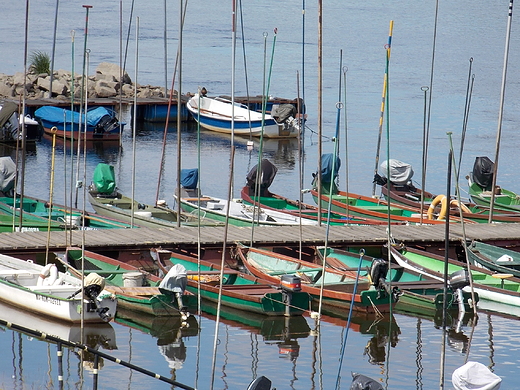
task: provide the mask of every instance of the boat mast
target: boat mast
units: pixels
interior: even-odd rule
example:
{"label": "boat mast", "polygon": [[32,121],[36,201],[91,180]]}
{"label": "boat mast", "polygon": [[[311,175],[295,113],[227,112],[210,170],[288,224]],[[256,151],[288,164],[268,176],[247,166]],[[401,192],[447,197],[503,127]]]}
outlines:
{"label": "boat mast", "polygon": [[[86,11],[85,23],[84,38],[83,58],[82,79],[82,86],[81,90],[82,92],[81,96],[79,122],[78,137],[77,154],[78,160],[76,168],[76,176],[75,199],[75,208],[77,208],[78,196],[78,192],[80,184],[79,175],[79,162],[81,139],[81,130],[83,124],[85,133],[87,129],[86,122],[86,112],[85,115],[85,124],[82,123],[84,115],[82,115],[83,109],[84,100],[83,96],[87,96],[87,92],[88,82],[87,83],[88,76],[86,73],[87,40],[88,34],[88,19],[89,11],[92,6],[90,5],[83,5]],[[65,138],[67,136],[64,134]]]}
{"label": "boat mast", "polygon": [[[22,156],[21,160],[20,201],[20,205],[23,205],[24,194],[25,170],[26,135],[25,119],[26,101],[26,88],[23,88],[22,101],[22,115],[24,119],[23,121],[22,134]],[[29,0],[26,0],[25,30],[24,49],[24,82],[26,82],[27,74],[27,56],[28,34],[28,27],[29,5]],[[19,221],[19,230],[22,231],[23,219],[23,207],[20,206]],[[17,186],[15,186],[15,190],[14,192],[16,197],[16,190]],[[13,211],[13,216],[16,214],[14,209]]]}
{"label": "boat mast", "polygon": [[[183,28],[183,1],[179,1],[179,22],[178,65],[178,82],[177,105],[178,114],[177,115],[177,188],[176,190],[180,201],[181,191],[180,177],[181,169],[181,123],[182,87],[182,62]],[[177,201],[177,226],[181,227],[181,202]],[[173,89],[170,93],[174,93]]]}
{"label": "boat mast", "polygon": [[[379,157],[381,145],[385,107],[386,96],[387,90],[388,66],[388,62],[390,58],[391,48],[391,44],[393,28],[393,22],[391,19],[390,24],[388,42],[385,48],[387,58],[384,77],[381,106],[378,137],[376,153],[375,165],[374,172],[374,176],[377,175],[378,168],[379,162]],[[372,197],[376,197],[375,193],[376,191],[376,183],[374,180],[372,191]],[[388,192],[390,189],[390,183],[388,177]],[[386,163],[389,165],[389,162]]]}
{"label": "boat mast", "polygon": [[52,89],[54,68],[55,50],[56,42],[57,26],[58,16],[59,0],[56,0],[55,12],[54,25],[53,44],[52,47],[51,64],[50,73],[50,83],[49,94],[49,98],[52,98]]}
{"label": "boat mast", "polygon": [[132,154],[132,179],[131,202],[131,228],[135,227],[134,226],[135,201],[135,178],[136,174],[135,170],[136,160],[136,130],[137,104],[137,90],[138,68],[138,54],[139,50],[138,46],[139,30],[139,17],[136,17],[136,47],[135,60],[134,101],[133,129]]}
{"label": "boat mast", "polygon": [[492,183],[492,195],[490,201],[490,206],[488,223],[491,223],[493,218],[493,212],[495,201],[496,180],[498,168],[499,151],[500,147],[501,134],[503,114],[503,110],[505,93],[507,69],[508,58],[510,37],[513,6],[513,0],[510,0],[508,12],[508,18],[505,48],[503,69],[502,76],[501,92],[499,110],[498,126],[497,130],[496,145],[496,150],[494,164]]}
{"label": "boat mast", "polygon": [[[318,105],[317,121],[318,131],[318,171],[317,178],[318,200],[321,200],[322,190],[322,182],[321,178],[322,168],[322,163],[321,159],[322,155],[322,90],[323,86],[322,63],[322,12],[323,8],[322,4],[322,0],[319,0],[318,5]],[[318,225],[321,225],[321,219],[320,217],[322,212],[321,201],[318,201]]]}

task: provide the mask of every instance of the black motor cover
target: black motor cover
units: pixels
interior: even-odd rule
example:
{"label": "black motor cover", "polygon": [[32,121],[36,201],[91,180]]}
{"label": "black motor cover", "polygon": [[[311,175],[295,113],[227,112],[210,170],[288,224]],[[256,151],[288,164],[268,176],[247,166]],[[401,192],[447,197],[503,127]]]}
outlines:
{"label": "black motor cover", "polygon": [[388,264],[384,259],[378,258],[373,260],[370,270],[370,275],[372,282],[372,284],[376,287],[378,287],[381,279],[385,280],[388,270]]}
{"label": "black motor cover", "polygon": [[450,275],[449,280],[450,286],[455,290],[469,285],[469,273],[466,269],[462,269],[460,270],[455,272]]}
{"label": "black motor cover", "polygon": [[483,189],[488,191],[492,189],[493,176],[494,168],[494,163],[487,157],[476,157],[474,165],[472,174],[474,182]]}

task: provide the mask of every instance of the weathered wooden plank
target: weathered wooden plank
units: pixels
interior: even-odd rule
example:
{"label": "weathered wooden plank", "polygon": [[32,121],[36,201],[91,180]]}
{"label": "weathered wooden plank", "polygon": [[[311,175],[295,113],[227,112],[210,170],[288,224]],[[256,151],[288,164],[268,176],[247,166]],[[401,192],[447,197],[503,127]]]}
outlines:
{"label": "weathered wooden plank", "polygon": [[[63,248],[67,245],[81,246],[84,238],[86,248],[137,248],[179,245],[193,246],[198,243],[200,232],[200,244],[208,246],[221,246],[226,237],[228,246],[237,242],[250,243],[252,233],[254,244],[297,244],[301,241],[307,244],[321,245],[327,240],[330,245],[383,244],[387,239],[387,226],[381,226],[311,226],[280,226],[255,226],[253,232],[251,227],[228,226],[227,235],[224,227],[200,227],[115,229],[73,231],[71,240],[62,232],[51,232],[49,237],[47,232],[20,232],[0,234],[0,251],[11,252],[18,250],[38,250],[45,249],[48,241],[50,249]],[[453,242],[459,241],[465,236],[469,240],[497,240],[520,241],[520,224],[478,224],[462,226],[458,224],[450,224],[449,239]],[[390,233],[396,241],[408,244],[433,243],[444,243],[446,229],[445,225],[415,225],[413,226],[391,226]]]}

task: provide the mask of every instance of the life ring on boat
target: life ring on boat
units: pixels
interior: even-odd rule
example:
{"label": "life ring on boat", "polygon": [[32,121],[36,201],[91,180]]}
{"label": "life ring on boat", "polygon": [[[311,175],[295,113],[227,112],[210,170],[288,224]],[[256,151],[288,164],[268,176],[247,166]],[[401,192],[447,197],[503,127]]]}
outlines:
{"label": "life ring on boat", "polygon": [[44,267],[40,273],[38,278],[37,283],[38,286],[47,285],[53,285],[56,281],[58,278],[58,270],[55,264],[51,263],[49,263]]}
{"label": "life ring on boat", "polygon": [[461,212],[467,213],[471,213],[471,210],[464,204],[455,199],[454,199],[450,201],[450,206],[459,207],[463,211]]}
{"label": "life ring on boat", "polygon": [[448,209],[448,204],[447,199],[445,195],[437,195],[433,200],[430,205],[427,212],[427,216],[429,220],[433,220],[434,218],[434,211],[437,206],[437,205],[441,204],[441,210],[438,215],[437,220],[443,220],[446,216]]}

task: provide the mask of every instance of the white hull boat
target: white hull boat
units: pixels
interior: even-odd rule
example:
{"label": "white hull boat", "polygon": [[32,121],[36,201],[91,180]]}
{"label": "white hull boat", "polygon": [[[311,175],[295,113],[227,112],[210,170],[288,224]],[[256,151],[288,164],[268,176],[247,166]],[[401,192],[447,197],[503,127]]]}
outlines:
{"label": "white hull boat", "polygon": [[58,271],[56,266],[52,262],[43,267],[27,259],[27,261],[4,255],[0,255],[0,300],[4,302],[30,312],[39,314],[48,317],[72,323],[81,323],[82,314],[84,323],[97,323],[108,322],[115,316],[117,305],[116,297],[104,289],[104,279],[96,274],[91,274],[83,280],[83,287],[80,279]]}
{"label": "white hull boat", "polygon": [[298,137],[300,130],[300,126],[296,117],[296,107],[291,104],[285,104],[274,106],[270,114],[251,110],[244,105],[237,103],[232,104],[230,100],[217,97],[212,98],[196,94],[187,102],[187,109],[193,117],[195,121],[199,123],[201,127],[215,132],[238,135],[271,138],[285,138]]}

